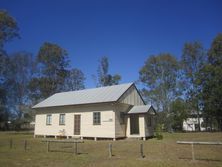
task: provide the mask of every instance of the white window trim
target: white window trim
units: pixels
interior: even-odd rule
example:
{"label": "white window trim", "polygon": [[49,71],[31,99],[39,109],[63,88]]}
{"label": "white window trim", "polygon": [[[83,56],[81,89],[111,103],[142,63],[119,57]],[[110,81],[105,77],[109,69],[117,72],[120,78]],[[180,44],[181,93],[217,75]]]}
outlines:
{"label": "white window trim", "polygon": [[[101,125],[101,112],[93,112],[93,125]],[[96,123],[94,118],[94,114],[99,113],[99,116],[96,120],[98,119],[98,123],[97,122]],[[99,118],[99,119],[98,118]]]}
{"label": "white window trim", "polygon": [[47,114],[46,117],[46,125],[52,125],[52,114]]}
{"label": "white window trim", "polygon": [[65,125],[65,114],[63,113],[61,114],[59,114],[59,125]]}

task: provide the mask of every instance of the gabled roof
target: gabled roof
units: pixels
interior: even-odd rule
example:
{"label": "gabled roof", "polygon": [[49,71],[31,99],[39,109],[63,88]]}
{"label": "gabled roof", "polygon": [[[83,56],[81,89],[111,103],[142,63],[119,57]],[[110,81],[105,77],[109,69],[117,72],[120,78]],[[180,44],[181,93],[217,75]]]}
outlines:
{"label": "gabled roof", "polygon": [[128,84],[123,84],[111,86],[97,88],[74,91],[67,92],[57,93],[53,95],[41,102],[32,107],[33,108],[41,108],[48,107],[63,106],[72,105],[89,104],[96,103],[111,102],[115,102],[135,83],[126,83]]}
{"label": "gabled roof", "polygon": [[141,105],[139,106],[133,106],[132,109],[127,113],[130,114],[136,114],[147,113],[151,110],[149,109],[152,109],[154,113],[152,114],[156,114],[156,112],[151,105]]}

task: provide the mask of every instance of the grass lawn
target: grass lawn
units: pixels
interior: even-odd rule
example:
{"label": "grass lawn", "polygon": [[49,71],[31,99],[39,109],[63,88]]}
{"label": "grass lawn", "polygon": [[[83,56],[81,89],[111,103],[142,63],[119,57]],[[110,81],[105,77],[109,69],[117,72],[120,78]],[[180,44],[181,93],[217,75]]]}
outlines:
{"label": "grass lawn", "polygon": [[[109,141],[93,141],[87,140],[83,143],[78,145],[80,154],[76,155],[72,153],[72,144],[59,144],[53,143],[51,147],[54,151],[47,153],[46,143],[42,142],[43,138],[38,138],[34,139],[31,134],[24,134],[0,132],[0,166],[4,167],[13,166],[28,166],[26,167],[35,166],[51,166],[55,167],[60,166],[89,166],[93,167],[108,166],[132,166],[139,167],[137,166],[166,167],[184,167],[186,166],[205,167],[209,166],[216,167],[222,166],[222,145],[217,146],[211,145],[194,145],[196,161],[191,160],[191,145],[180,145],[176,144],[176,140],[205,141],[222,141],[222,133],[164,133],[164,137],[163,140],[150,139],[146,141],[135,140],[125,139],[127,140]],[[113,146],[113,158],[108,158],[108,146],[111,142]],[[144,146],[144,158],[140,158],[139,147],[142,142]],[[28,145],[26,151],[24,151],[24,140],[27,140]],[[13,139],[13,144],[12,149],[10,149],[10,139]],[[58,150],[64,151],[62,153]]]}

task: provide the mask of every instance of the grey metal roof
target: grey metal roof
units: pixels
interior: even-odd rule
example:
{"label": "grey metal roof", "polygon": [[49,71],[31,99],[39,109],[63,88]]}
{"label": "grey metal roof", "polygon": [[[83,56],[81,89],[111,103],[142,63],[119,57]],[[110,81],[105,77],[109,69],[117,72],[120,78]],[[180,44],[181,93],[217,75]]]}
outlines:
{"label": "grey metal roof", "polygon": [[139,106],[133,106],[132,109],[127,113],[130,114],[134,114],[143,113],[147,113],[150,109],[152,106],[150,105],[141,105]]}
{"label": "grey metal roof", "polygon": [[39,108],[47,107],[62,106],[71,105],[88,104],[94,103],[109,102],[114,102],[118,100],[121,96],[121,95],[125,93],[125,91],[134,83],[129,83],[127,84],[123,84],[111,86],[97,88],[81,90],[77,91],[73,91],[67,92],[57,93],[53,95],[41,102],[32,107],[33,108]]}

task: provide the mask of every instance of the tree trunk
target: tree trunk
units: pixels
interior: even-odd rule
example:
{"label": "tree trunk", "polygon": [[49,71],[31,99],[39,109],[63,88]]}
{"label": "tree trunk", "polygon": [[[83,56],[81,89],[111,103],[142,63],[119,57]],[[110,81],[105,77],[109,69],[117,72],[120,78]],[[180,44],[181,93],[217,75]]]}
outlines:
{"label": "tree trunk", "polygon": [[206,120],[205,126],[205,130],[208,131],[209,119],[207,116],[205,120]]}
{"label": "tree trunk", "polygon": [[222,118],[220,118],[220,131],[222,131]]}
{"label": "tree trunk", "polygon": [[197,113],[198,127],[198,131],[200,132],[201,131],[200,126],[200,117],[198,104],[197,102]]}
{"label": "tree trunk", "polygon": [[222,131],[222,118],[218,118],[217,120],[218,126],[218,131]]}

